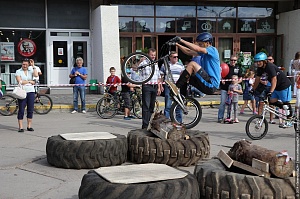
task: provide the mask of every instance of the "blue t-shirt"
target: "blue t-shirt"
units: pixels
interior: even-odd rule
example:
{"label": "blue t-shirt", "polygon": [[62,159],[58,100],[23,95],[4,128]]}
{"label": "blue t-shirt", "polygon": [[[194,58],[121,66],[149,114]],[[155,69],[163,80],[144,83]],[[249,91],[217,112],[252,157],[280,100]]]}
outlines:
{"label": "blue t-shirt", "polygon": [[[80,74],[84,75],[87,75],[87,69],[84,67],[80,67],[80,68],[76,66],[76,67],[73,68],[71,72],[71,75],[74,75],[77,70]],[[80,77],[81,76],[76,76],[75,80],[75,84],[85,84],[85,80]]]}
{"label": "blue t-shirt", "polygon": [[221,78],[221,72],[220,63],[219,54],[216,48],[212,46],[206,47],[207,53],[208,54],[198,53],[201,57],[200,62],[200,64],[197,62],[207,73],[210,76],[212,85],[216,88],[219,88],[219,86]]}

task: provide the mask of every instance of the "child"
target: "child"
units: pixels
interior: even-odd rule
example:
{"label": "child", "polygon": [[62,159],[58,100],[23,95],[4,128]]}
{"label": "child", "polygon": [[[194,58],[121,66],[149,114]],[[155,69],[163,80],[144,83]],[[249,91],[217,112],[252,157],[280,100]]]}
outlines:
{"label": "child", "polygon": [[240,114],[244,114],[244,110],[247,105],[249,100],[251,101],[252,108],[253,110],[253,114],[257,114],[256,107],[255,99],[254,96],[249,93],[250,90],[252,90],[252,87],[254,83],[255,79],[254,77],[255,73],[252,71],[250,71],[245,74],[245,76],[246,80],[244,80],[245,86],[245,88],[243,92],[243,96],[244,104],[243,104],[241,109]]}
{"label": "child", "polygon": [[[228,91],[228,95],[231,100],[231,102],[228,106],[228,114],[230,117],[231,118],[227,118],[225,121],[230,123],[234,122],[235,123],[239,123],[239,121],[237,117],[238,102],[239,98],[239,94],[242,94],[243,92],[241,85],[237,82],[239,82],[239,79],[237,75],[233,75],[232,78],[232,82],[229,86]],[[232,113],[232,109],[234,113],[234,118],[233,120]]]}
{"label": "child", "polygon": [[115,75],[116,71],[115,67],[111,67],[110,70],[111,75],[107,78],[106,84],[109,86],[107,86],[108,90],[108,94],[109,93],[114,96],[115,99],[116,97],[115,92],[116,94],[118,84],[122,83],[121,82],[120,78],[119,77]]}

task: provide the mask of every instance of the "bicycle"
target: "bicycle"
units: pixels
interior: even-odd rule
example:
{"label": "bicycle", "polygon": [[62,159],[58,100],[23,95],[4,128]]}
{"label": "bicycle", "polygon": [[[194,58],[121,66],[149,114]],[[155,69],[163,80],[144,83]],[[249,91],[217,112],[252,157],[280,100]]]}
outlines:
{"label": "bicycle", "polygon": [[[124,104],[124,100],[122,98],[121,91],[116,91],[116,97],[109,93],[108,92],[106,88],[104,95],[97,103],[96,107],[96,111],[99,116],[104,119],[110,119],[112,118],[119,112],[123,113],[125,108]],[[132,106],[132,111],[134,115],[135,116],[139,119],[143,118],[142,117],[142,101],[141,92],[139,88],[134,88],[134,91],[130,93],[130,95]],[[156,110],[158,110],[159,106],[159,104],[157,100],[155,103]]]}
{"label": "bicycle", "polygon": [[[53,105],[53,101],[52,100],[48,95],[44,94],[40,94],[38,91],[38,86],[35,86],[35,92],[34,107],[34,111],[38,114],[43,115],[49,113],[52,109]],[[5,94],[0,100],[0,114],[6,116],[10,116],[16,113],[18,109],[18,99],[13,96],[9,94]]]}
{"label": "bicycle", "polygon": [[[170,89],[171,90],[170,94],[172,98],[173,102],[170,109],[170,117],[172,122],[179,125],[183,124],[187,130],[194,127],[200,122],[202,115],[202,109],[200,104],[197,100],[192,97],[186,96],[186,97],[180,94],[173,94],[177,89],[174,82],[170,69],[170,65],[168,64],[168,60],[171,51],[171,47],[176,44],[175,37],[164,44],[161,49],[162,55],[159,59],[153,61],[147,54],[140,52],[135,52],[128,55],[125,59],[123,63],[121,68],[123,76],[130,82],[134,84],[143,84],[149,81],[153,77],[155,70],[155,65],[162,60],[166,68],[165,82]],[[177,108],[181,109],[183,113],[182,116],[182,121],[177,121],[176,116],[176,110]],[[152,72],[147,76],[143,76],[145,70],[149,70]],[[146,59],[148,64],[140,65]],[[125,73],[130,70],[132,74]]]}
{"label": "bicycle", "polygon": [[248,120],[245,127],[246,133],[248,137],[254,140],[259,140],[266,136],[266,135],[268,131],[268,123],[266,119],[266,115],[269,111],[275,115],[284,120],[286,124],[290,127],[294,126],[295,131],[297,131],[299,122],[300,122],[299,118],[299,114],[294,114],[291,118],[287,118],[287,114],[279,112],[280,111],[275,109],[277,108],[275,106],[274,108],[269,106],[269,98],[266,97],[262,99],[264,104],[263,106],[263,110],[261,115],[255,115],[248,119]]}

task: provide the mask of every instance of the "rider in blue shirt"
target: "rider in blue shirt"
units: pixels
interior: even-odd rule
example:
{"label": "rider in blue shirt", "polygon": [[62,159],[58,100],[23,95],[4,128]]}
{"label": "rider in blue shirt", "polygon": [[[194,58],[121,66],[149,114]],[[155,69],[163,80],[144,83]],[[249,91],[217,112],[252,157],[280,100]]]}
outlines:
{"label": "rider in blue shirt", "polygon": [[[211,34],[207,32],[205,32],[198,35],[196,39],[196,44],[188,42],[184,40],[179,37],[176,37],[176,46],[182,51],[186,54],[194,57],[197,56],[201,56],[201,58],[198,62],[193,61],[189,62],[186,68],[182,73],[179,79],[176,84],[177,88],[184,88],[188,81],[192,85],[202,92],[206,94],[213,94],[219,87],[221,77],[220,62],[218,50],[212,46],[213,38]],[[172,89],[175,95],[178,94],[178,90]],[[184,46],[180,44],[186,45]]]}

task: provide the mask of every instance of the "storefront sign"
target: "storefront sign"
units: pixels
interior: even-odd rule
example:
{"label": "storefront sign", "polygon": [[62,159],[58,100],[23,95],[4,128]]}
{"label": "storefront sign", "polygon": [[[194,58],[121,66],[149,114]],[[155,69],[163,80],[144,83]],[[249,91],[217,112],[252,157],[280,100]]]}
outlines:
{"label": "storefront sign", "polygon": [[0,42],[1,59],[1,61],[13,61],[15,60],[14,49],[14,42]]}
{"label": "storefront sign", "polygon": [[224,50],[224,58],[227,59],[228,57],[228,60],[231,56],[231,50]]}
{"label": "storefront sign", "polygon": [[36,51],[36,46],[34,42],[32,40],[28,39],[25,39],[21,40],[18,44],[18,51],[21,55],[25,57],[29,57],[34,55]]}

